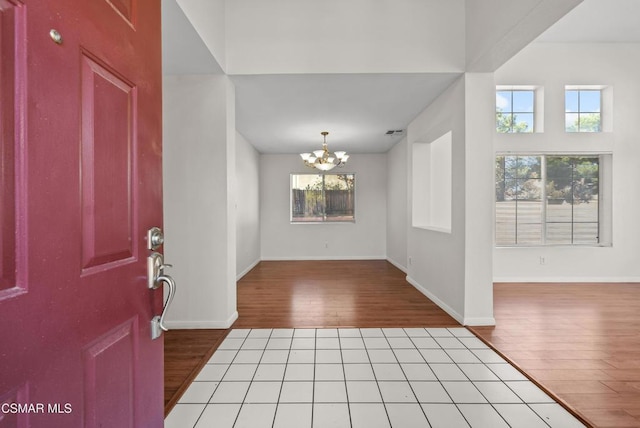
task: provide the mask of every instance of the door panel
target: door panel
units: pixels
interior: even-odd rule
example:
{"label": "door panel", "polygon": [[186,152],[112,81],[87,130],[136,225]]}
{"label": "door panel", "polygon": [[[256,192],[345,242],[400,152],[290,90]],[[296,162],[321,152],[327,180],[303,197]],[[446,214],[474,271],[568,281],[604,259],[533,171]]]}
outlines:
{"label": "door panel", "polygon": [[82,180],[83,270],[108,263],[130,259],[134,254],[135,234],[134,227],[133,192],[131,179],[133,150],[132,143],[136,122],[136,92],[134,86],[83,53],[82,58],[82,92],[81,96],[82,124]]}
{"label": "door panel", "polygon": [[[0,0],[1,17],[0,114],[2,144],[1,225],[2,282],[0,293],[0,396],[3,400],[45,404],[43,412],[7,414],[0,427],[163,427],[163,341],[150,339],[150,320],[162,310],[162,292],[147,289],[145,232],[153,226],[162,226],[160,1]],[[57,44],[49,34],[53,28],[63,37]]]}
{"label": "door panel", "polygon": [[138,341],[136,337],[138,329],[137,318],[109,332],[98,340],[85,351],[85,396],[87,420],[85,426],[99,428],[101,421],[108,420],[115,426],[125,428],[134,428],[134,397],[137,347]]}
{"label": "door panel", "polygon": [[21,248],[19,238],[23,235],[16,218],[16,212],[20,199],[21,182],[16,181],[19,165],[23,154],[20,149],[24,136],[20,131],[24,125],[23,121],[24,109],[24,77],[21,72],[25,69],[26,58],[24,54],[26,38],[24,32],[25,15],[23,8],[17,7],[18,3],[0,0],[0,64],[0,140],[2,144],[0,150],[0,299],[23,291],[18,282],[17,270],[24,267],[24,263],[19,264],[17,259]]}
{"label": "door panel", "polygon": [[14,129],[14,119],[16,106],[14,89],[15,45],[15,18],[14,7],[6,3],[4,9],[0,2],[0,52],[2,60],[0,64],[0,98],[2,102],[0,109],[0,129],[2,141],[7,141],[0,148],[1,177],[0,178],[2,185],[0,197],[0,290],[11,288],[15,285],[15,269],[16,261],[15,242],[15,157],[16,141]]}

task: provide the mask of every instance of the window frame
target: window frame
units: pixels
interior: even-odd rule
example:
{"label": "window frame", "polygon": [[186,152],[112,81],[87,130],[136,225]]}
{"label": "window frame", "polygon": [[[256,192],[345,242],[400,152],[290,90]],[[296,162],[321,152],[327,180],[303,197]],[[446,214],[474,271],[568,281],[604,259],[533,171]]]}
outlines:
{"label": "window frame", "polygon": [[[571,134],[590,133],[602,133],[604,128],[603,121],[603,104],[604,92],[603,88],[595,87],[582,87],[566,86],[565,89],[565,133]],[[582,92],[595,92],[599,93],[599,111],[583,111],[580,106],[580,97]],[[596,113],[599,117],[598,130],[580,130],[580,117],[583,115],[590,115]],[[567,111],[567,94],[570,92],[577,92],[577,111]],[[577,115],[577,129],[574,131],[567,129],[567,115]]]}
{"label": "window frame", "polygon": [[[319,173],[304,172],[302,173],[290,173],[289,188],[289,197],[290,201],[289,206],[289,218],[290,224],[327,224],[356,223],[356,174],[352,172],[343,172],[339,173],[335,172]],[[311,176],[322,177],[323,209],[322,220],[314,220],[310,221],[298,220],[294,219],[294,207],[293,186],[294,176]],[[325,176],[337,176],[339,175],[348,175],[353,177],[352,202],[353,214],[351,219],[329,220],[327,219],[326,206],[326,200],[324,196],[325,188]]]}
{"label": "window frame", "polygon": [[[537,89],[533,87],[515,87],[511,86],[507,87],[503,86],[495,86],[496,99],[499,92],[510,92],[510,111],[499,111],[498,108],[497,101],[495,107],[495,125],[496,133],[501,134],[529,134],[536,133],[539,126],[538,123],[539,118],[538,109],[538,99],[539,95]],[[515,92],[529,92],[533,95],[532,104],[532,111],[515,111],[513,105],[513,96]],[[520,132],[514,132],[514,128],[515,124],[512,117],[519,115],[517,114],[531,115],[532,119],[531,126],[526,131]],[[506,132],[502,132],[498,130],[498,123],[497,118],[499,113],[511,117],[510,126],[510,130]]]}
{"label": "window frame", "polygon": [[[499,157],[539,157],[540,159],[541,201],[543,201],[541,208],[541,243],[517,243],[517,221],[516,219],[515,243],[507,244],[501,244],[497,243],[498,205],[497,193],[494,191],[494,248],[569,247],[612,247],[611,236],[611,218],[610,197],[608,193],[612,191],[611,184],[611,153],[593,152],[569,153],[511,152],[495,152],[494,165]],[[597,242],[569,243],[548,243],[547,238],[547,228],[549,224],[562,223],[568,223],[550,221],[547,212],[548,206],[547,189],[548,183],[546,169],[546,159],[550,157],[589,158],[598,158],[598,193],[597,224]],[[570,223],[572,227],[572,242],[574,239],[573,230],[574,224],[589,223],[594,222],[576,222],[572,210],[572,219]],[[497,170],[494,170],[494,183],[497,187]],[[513,178],[514,182],[520,179]],[[516,210],[515,216],[519,215]]]}

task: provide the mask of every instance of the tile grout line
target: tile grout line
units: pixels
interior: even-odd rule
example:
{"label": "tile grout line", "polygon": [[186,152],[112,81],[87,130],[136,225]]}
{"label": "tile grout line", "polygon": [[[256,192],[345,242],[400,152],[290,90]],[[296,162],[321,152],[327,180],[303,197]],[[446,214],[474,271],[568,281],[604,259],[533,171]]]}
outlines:
{"label": "tile grout line", "polygon": [[344,380],[345,394],[346,398],[346,402],[349,418],[349,426],[353,428],[353,421],[351,413],[351,402],[350,404],[346,380],[346,376],[344,368],[344,360],[342,354],[342,344],[340,332],[340,328],[337,328],[337,332],[338,344],[340,351],[340,357]]}
{"label": "tile grout line", "polygon": [[[497,383],[503,384],[508,390],[515,394],[515,396],[519,398],[526,407],[530,409],[542,422],[551,427],[530,405],[531,403],[521,397],[499,376],[487,365],[488,363],[484,361],[470,348],[463,342],[454,333],[454,337],[464,345],[466,350],[470,351],[474,356],[480,360],[481,365],[485,367],[498,378]],[[500,411],[496,408],[494,404],[510,404],[508,403],[492,403],[480,389],[476,386],[474,382],[465,372],[460,369],[470,382],[482,396],[487,402],[505,422],[509,427],[513,427],[504,417]],[[459,367],[458,363],[452,359],[453,362]],[[499,356],[499,355],[492,350],[493,353]],[[476,349],[485,349],[483,348],[473,348]],[[448,352],[447,354],[451,358]],[[457,402],[456,405],[457,408]]]}
{"label": "tile grout line", "polygon": [[[442,348],[456,366],[468,380],[460,382],[467,382],[471,384],[495,411],[501,419],[505,422],[507,426],[512,427],[512,425],[507,421],[499,410],[495,408],[495,404],[511,404],[509,403],[492,403],[482,391],[477,387],[472,379],[459,367],[459,363],[452,358],[446,348]],[[480,365],[484,366],[496,376],[499,380],[494,382],[503,384],[505,386],[515,394],[518,398],[522,400],[522,404],[528,405],[529,404],[517,394],[509,388],[507,384],[496,374],[488,367],[486,362],[481,360],[479,356],[475,353],[462,342],[458,336],[457,336],[447,328],[453,336],[456,339],[464,346],[464,350],[468,350],[470,352],[480,361]],[[482,403],[458,403],[454,402],[459,411],[465,419],[471,425],[464,414],[459,408],[458,404],[484,404]],[[450,348],[453,349],[463,349],[461,348]],[[535,413],[539,418],[540,416]],[[477,349],[483,349],[482,347]]]}
{"label": "tile grout line", "polygon": [[[500,384],[502,384],[515,394],[522,402],[525,405],[539,418],[548,426],[550,426],[538,413],[529,406],[530,403],[521,397],[507,385],[505,381],[488,367],[486,362],[480,359],[480,358],[472,349],[485,349],[483,348],[468,348],[466,344],[448,328],[447,328],[454,338],[458,340],[465,348],[450,348],[453,349],[462,349],[467,350],[473,354],[480,362],[478,365],[485,367],[498,378],[498,381],[491,381]],[[495,406],[495,404],[513,404],[511,403],[492,403],[487,397],[475,384],[475,382],[482,382],[473,380],[460,368],[459,364],[463,364],[454,360],[449,353],[446,348],[442,348],[455,365],[463,374],[468,379],[459,382],[466,383],[470,383],[487,402],[504,422],[510,427],[514,427],[504,418],[504,416]],[[456,407],[466,421],[471,425],[464,414],[460,409],[458,405],[461,404],[485,404],[483,403],[458,403],[454,401]],[[516,405],[521,403],[512,403]]]}
{"label": "tile grout line", "polygon": [[316,372],[315,374],[317,363],[317,357],[316,353],[317,351],[316,347],[317,339],[317,330],[315,330],[315,336],[316,338],[314,342],[313,359],[314,363],[313,364],[313,370],[312,389],[311,412],[311,427],[313,427],[314,421],[315,399],[315,386]]}
{"label": "tile grout line", "polygon": [[[239,348],[235,350],[236,352],[233,358],[229,363],[227,368],[221,377],[220,380],[206,403],[204,408],[199,416],[196,420],[194,424],[193,428],[196,428],[199,422],[207,408],[211,404],[211,400],[220,386],[224,377],[230,368],[233,362],[238,355],[240,350],[246,341],[250,332],[250,330],[243,339],[242,343]],[[229,333],[225,339],[229,336]],[[213,353],[217,352],[217,350]],[[206,363],[205,366],[206,368]]]}
{"label": "tile grout line", "polygon": [[[466,373],[461,369],[456,361],[451,358],[451,355],[447,352],[445,348],[441,348],[445,353],[451,360],[454,365],[460,370],[467,379],[467,381],[461,381],[471,383],[474,387],[481,395],[491,406],[498,414],[502,420],[504,420],[508,427],[512,427],[493,406],[476,386]],[[459,406],[459,404],[466,404],[464,403],[459,403],[455,402],[445,387],[442,385],[443,388],[447,393],[458,411],[470,427],[472,426],[471,422],[467,418],[467,417],[462,411]],[[467,349],[466,345],[463,344],[447,327],[447,329],[452,335],[455,338]],[[476,355],[472,352],[473,355],[483,364],[485,363]],[[440,342],[435,341],[440,345]]]}
{"label": "tile grout line", "polygon": [[[431,372],[436,380],[439,380],[437,376],[433,371],[428,363],[413,340],[413,339],[407,332],[407,336],[411,342],[416,348],[416,349],[424,361],[427,367]],[[417,401],[420,409],[424,415],[427,422],[431,427],[431,423],[424,408],[416,396]],[[433,339],[435,343],[439,345],[439,344],[431,334],[424,328],[425,332],[429,338]],[[410,381],[407,376],[401,364],[400,367],[408,382],[413,391]],[[405,332],[406,334],[406,329]],[[446,388],[445,391],[446,393]],[[415,391],[414,394],[415,396]]]}
{"label": "tile grout line", "polygon": [[[441,348],[452,362],[463,374],[467,379],[467,381],[461,381],[464,382],[470,382],[474,387],[481,395],[491,406],[505,422],[509,427],[511,426],[508,423],[486,398],[482,393],[473,383],[467,374],[461,369],[456,361],[450,355],[445,348]],[[466,403],[459,403],[455,402],[449,393],[442,384],[444,390],[450,397],[455,406],[458,411],[469,425],[472,426],[471,422],[467,418],[458,405]],[[467,349],[465,345],[447,328],[447,329],[452,335],[455,338]],[[485,363],[476,355],[472,352],[473,355],[483,364]],[[435,341],[440,345],[440,342]]]}
{"label": "tile grout line", "polygon": [[[236,424],[244,406],[249,392],[252,386],[259,366],[265,351],[269,339],[268,337],[265,344],[260,358],[257,363],[256,368],[249,383],[249,385],[242,401],[234,422],[232,426],[235,427]],[[254,330],[262,330],[260,329],[250,329],[245,340],[246,341]],[[273,329],[271,329],[271,334],[270,332],[269,337],[271,336]],[[244,345],[244,341],[243,343],[242,347]],[[239,349],[238,353],[241,351]]]}
{"label": "tile grout line", "polygon": [[[416,398],[416,402],[424,415],[427,421],[431,425],[429,419],[420,401],[415,392],[414,388],[406,374],[399,360],[398,359],[398,363],[403,374],[407,380],[409,387]],[[433,372],[433,371],[423,355],[419,351],[417,347],[415,349],[419,354],[422,359],[429,369]],[[411,342],[414,346],[415,344],[404,328],[402,328],[407,337]],[[435,378],[439,382],[443,389],[448,395],[448,393],[444,387],[440,382],[439,379],[435,373],[433,373]],[[433,338],[436,343],[440,346],[440,345],[430,333],[425,328],[425,332],[430,336],[427,337]],[[393,347],[387,337],[387,342],[388,342],[397,360],[397,355],[393,351]],[[450,398],[453,403],[453,400],[450,396]],[[412,382],[417,382],[416,380]],[[383,332],[384,335],[384,329]]]}
{"label": "tile grout line", "polygon": [[[278,408],[280,403],[280,399],[282,391],[284,379],[284,371],[283,376],[280,382],[280,387],[273,416],[272,425],[271,423],[272,428],[275,426],[275,422],[278,412]],[[264,346],[263,352],[259,362],[258,361],[258,366],[256,369],[256,373],[260,366],[265,353],[268,347],[270,341],[273,335],[275,329],[271,329],[271,332],[267,341]],[[286,368],[289,356],[291,346],[291,342],[289,345],[289,350],[287,354],[287,362],[285,362],[285,371],[286,373]],[[292,337],[291,341],[294,339]],[[249,388],[251,388],[251,383]]]}
{"label": "tile grout line", "polygon": [[[363,330],[359,329],[360,334],[363,344],[365,352],[369,361],[369,365],[371,366],[372,374],[373,372],[374,381],[376,384],[377,389],[380,395],[382,405],[386,415],[389,422],[389,426],[392,427],[392,424],[386,404],[386,403],[382,394],[379,382],[375,373],[371,359],[369,354],[368,349],[364,340],[364,336],[362,336],[362,331]],[[383,338],[385,337],[381,327],[380,330]]]}
{"label": "tile grout line", "polygon": [[[505,382],[501,380],[505,386],[519,398],[520,398],[525,405],[539,418],[544,422],[547,426],[552,427],[542,416],[531,407],[531,404],[546,404],[544,403],[531,402],[529,401],[524,399]],[[548,396],[545,391],[538,387],[544,394]],[[553,400],[553,404],[559,404],[554,400]],[[537,387],[538,386],[532,383],[533,382],[527,381],[529,382],[533,384],[533,385]],[[491,370],[490,367],[489,370]]]}
{"label": "tile grout line", "polygon": [[[381,329],[383,336],[388,344],[393,356],[396,360],[399,368],[405,378],[410,389],[414,396],[419,407],[421,408],[420,403],[406,374],[402,368],[400,361],[395,351],[394,352],[394,347],[391,343],[389,339],[391,337],[400,337],[398,336],[387,336],[384,329]],[[391,423],[390,418],[387,411],[386,408],[386,402],[385,405],[385,410],[389,419],[390,425]],[[403,330],[406,336],[406,331]]]}
{"label": "tile grout line", "polygon": [[[369,361],[376,385],[380,394],[382,404],[388,419],[390,427],[393,428],[392,424],[387,408],[387,404],[384,399],[377,376],[374,369],[369,353],[369,349],[367,347],[363,336],[363,343],[365,347],[365,351],[367,355]],[[386,337],[381,327],[380,330],[382,336],[386,341]],[[387,339],[387,343],[390,344]]]}
{"label": "tile grout line", "polygon": [[[244,400],[245,400],[249,390],[251,386],[250,382],[249,385],[242,401],[239,408],[233,423],[232,428],[234,427],[236,423],[244,405]],[[254,329],[249,329],[249,330],[245,339],[239,349],[234,359],[234,361],[237,357],[244,344],[253,330]],[[257,372],[257,367],[256,370]],[[224,380],[224,375],[223,378]]]}

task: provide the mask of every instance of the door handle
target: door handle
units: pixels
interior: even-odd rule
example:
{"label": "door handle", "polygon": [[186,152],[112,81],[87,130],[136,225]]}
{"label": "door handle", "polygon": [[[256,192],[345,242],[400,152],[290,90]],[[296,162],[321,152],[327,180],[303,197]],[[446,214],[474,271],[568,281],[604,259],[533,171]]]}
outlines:
{"label": "door handle", "polygon": [[159,275],[156,280],[156,284],[167,284],[169,287],[169,292],[166,300],[163,306],[162,312],[160,316],[155,316],[152,320],[152,339],[159,337],[161,333],[158,328],[164,331],[168,331],[168,328],[165,326],[164,321],[167,310],[171,303],[174,297],[176,290],[176,285],[174,280],[171,276],[165,274]]}
{"label": "door handle", "polygon": [[168,309],[176,293],[176,286],[175,281],[171,276],[164,273],[164,268],[172,266],[168,264],[164,264],[164,259],[162,254],[154,252],[148,258],[148,288],[154,290],[161,288],[163,284],[169,285],[169,292],[166,301],[164,302],[161,315],[154,316],[151,321],[151,338],[156,339],[161,336],[162,331],[169,331],[165,324],[165,317]]}

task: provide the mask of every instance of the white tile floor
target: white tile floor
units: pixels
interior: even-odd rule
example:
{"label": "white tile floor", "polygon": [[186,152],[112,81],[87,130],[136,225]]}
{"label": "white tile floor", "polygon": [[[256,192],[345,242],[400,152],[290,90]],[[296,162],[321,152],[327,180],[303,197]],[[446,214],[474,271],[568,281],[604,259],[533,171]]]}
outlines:
{"label": "white tile floor", "polygon": [[583,427],[580,422],[465,328],[385,328],[378,329],[272,329],[232,330],[166,419],[164,428],[312,428],[339,428],[492,427]]}

